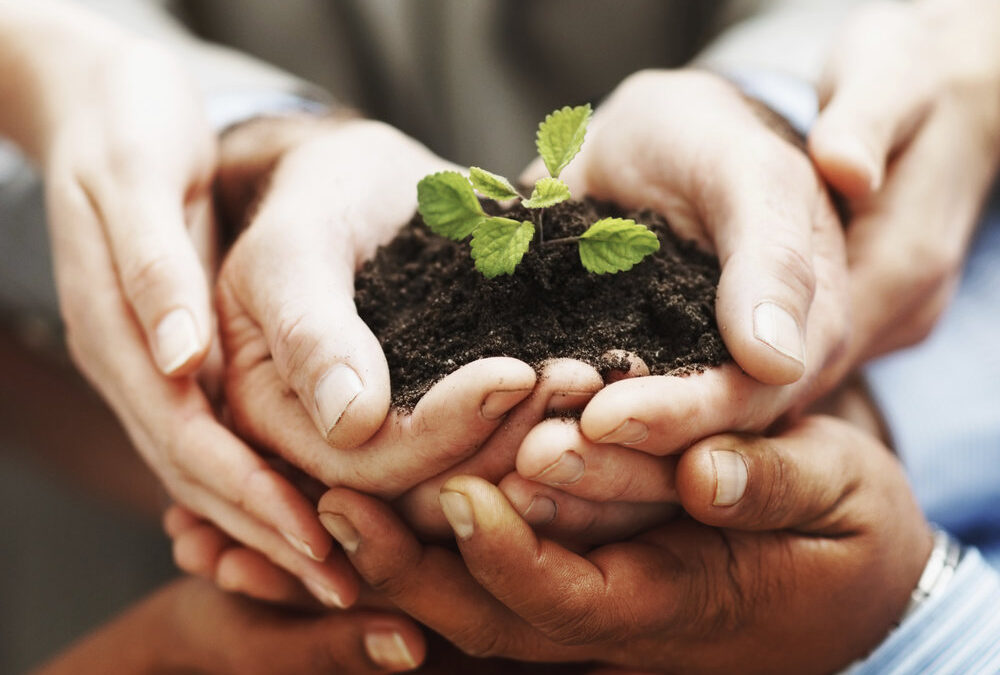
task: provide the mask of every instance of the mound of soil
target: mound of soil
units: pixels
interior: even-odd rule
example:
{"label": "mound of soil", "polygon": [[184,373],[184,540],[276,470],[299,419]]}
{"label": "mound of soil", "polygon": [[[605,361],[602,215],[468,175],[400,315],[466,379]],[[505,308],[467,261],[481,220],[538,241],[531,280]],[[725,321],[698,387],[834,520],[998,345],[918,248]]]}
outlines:
{"label": "mound of soil", "polygon": [[[467,242],[457,243],[431,233],[418,215],[363,268],[355,282],[357,311],[381,342],[389,364],[395,407],[410,409],[435,382],[467,362],[486,357],[507,355],[537,366],[552,357],[572,357],[592,364],[602,370],[627,369],[627,364],[602,362],[602,354],[615,348],[637,353],[655,374],[686,374],[719,365],[730,358],[715,324],[714,303],[720,268],[715,258],[675,236],[663,218],[651,211],[624,212],[612,204],[588,200],[565,202],[545,210],[544,235],[547,240],[579,235],[596,220],[610,216],[632,218],[651,228],[660,238],[661,249],[627,272],[598,276],[583,269],[575,243],[533,244],[513,275],[487,280],[474,267]],[[518,220],[530,220],[537,215],[518,205],[506,210],[486,202],[486,211]]]}

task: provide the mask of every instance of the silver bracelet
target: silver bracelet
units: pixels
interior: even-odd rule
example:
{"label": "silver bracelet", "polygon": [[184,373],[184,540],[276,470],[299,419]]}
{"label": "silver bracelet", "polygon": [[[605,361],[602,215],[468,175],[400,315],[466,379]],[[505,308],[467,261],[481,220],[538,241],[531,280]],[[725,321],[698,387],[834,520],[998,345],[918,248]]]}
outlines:
{"label": "silver bracelet", "polygon": [[962,545],[942,529],[935,529],[934,536],[934,545],[925,567],[917,585],[911,593],[910,600],[899,622],[903,622],[918,610],[928,599],[942,591],[953,577],[962,557]]}

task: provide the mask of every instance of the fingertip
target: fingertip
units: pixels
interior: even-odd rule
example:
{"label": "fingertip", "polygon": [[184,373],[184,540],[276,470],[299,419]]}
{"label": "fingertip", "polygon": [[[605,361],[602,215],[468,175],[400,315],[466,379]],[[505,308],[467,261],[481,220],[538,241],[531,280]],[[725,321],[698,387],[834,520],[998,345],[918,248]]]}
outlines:
{"label": "fingertip", "polygon": [[383,358],[373,360],[366,368],[358,369],[347,363],[335,363],[321,376],[316,385],[314,396],[320,429],[330,445],[336,448],[348,449],[355,448],[371,438],[380,428],[389,412],[391,401],[388,368]]}
{"label": "fingertip", "polygon": [[746,461],[738,451],[738,439],[732,436],[720,436],[697,444],[685,452],[679,460],[676,477],[678,494],[683,507],[695,518],[701,520],[719,518],[720,509],[737,504],[744,495],[748,482],[748,471]]}
{"label": "fingertip", "polygon": [[527,525],[516,510],[498,488],[484,479],[472,476],[458,476],[450,479],[442,486],[439,497],[442,510],[459,541],[466,541],[479,531],[497,535],[511,535],[516,536],[523,533]]}
{"label": "fingertip", "polygon": [[188,307],[175,307],[167,312],[156,324],[150,337],[151,348],[157,368],[166,376],[177,377],[188,375],[196,371],[201,365],[209,351],[211,344],[208,330],[199,325],[194,313]]}
{"label": "fingertip", "polygon": [[809,153],[823,178],[848,199],[863,199],[877,192],[881,187],[884,175],[884,160],[880,158],[856,135],[821,117],[810,133],[807,142]]}
{"label": "fingertip", "polygon": [[422,634],[417,628],[408,622],[397,621],[389,622],[384,619],[367,622],[364,629],[363,643],[367,655],[378,667],[386,669],[390,672],[404,672],[418,668],[426,658],[426,643]]}
{"label": "fingertip", "polygon": [[796,256],[794,265],[785,263],[778,254],[759,253],[752,255],[734,255],[725,265],[720,279],[716,303],[716,314],[720,333],[728,350],[740,368],[760,383],[771,385],[786,385],[798,381],[806,371],[806,332],[804,327],[813,298],[815,283],[812,272],[804,258]]}
{"label": "fingertip", "polygon": [[537,375],[532,367],[517,359],[506,357],[491,357],[474,361],[464,365],[433,385],[417,404],[410,419],[410,425],[426,433],[430,430],[441,430],[446,420],[457,436],[461,434],[454,420],[465,420],[470,432],[476,425],[466,416],[478,413],[480,426],[492,427],[515,406],[530,396],[535,386]]}
{"label": "fingertip", "polygon": [[581,440],[578,426],[573,421],[561,419],[549,419],[541,422],[531,429],[522,441],[516,456],[515,467],[518,474],[527,479],[536,479],[542,474],[568,450],[572,450]]}
{"label": "fingertip", "polygon": [[162,518],[162,523],[164,530],[169,537],[175,538],[183,532],[193,527],[199,523],[200,519],[193,513],[178,504],[171,504],[165,511]]}
{"label": "fingertip", "polygon": [[558,514],[558,505],[556,501],[546,494],[540,494],[539,486],[517,474],[512,473],[503,478],[497,486],[512,506],[529,525],[536,528],[543,527],[554,521]]}
{"label": "fingertip", "polygon": [[541,367],[540,384],[548,396],[545,410],[556,411],[569,411],[582,409],[604,385],[603,379],[598,371],[592,366],[579,360],[566,358],[559,358],[546,361]]}
{"label": "fingertip", "polygon": [[228,538],[212,525],[205,524],[188,529],[175,538],[173,544],[173,555],[176,566],[187,573],[208,578],[213,578],[219,557],[229,542]]}
{"label": "fingertip", "polygon": [[642,442],[648,438],[649,430],[644,421],[635,417],[639,402],[643,400],[649,383],[645,378],[621,380],[597,392],[584,409],[580,419],[579,428],[584,437],[594,443],[615,443],[625,445]]}

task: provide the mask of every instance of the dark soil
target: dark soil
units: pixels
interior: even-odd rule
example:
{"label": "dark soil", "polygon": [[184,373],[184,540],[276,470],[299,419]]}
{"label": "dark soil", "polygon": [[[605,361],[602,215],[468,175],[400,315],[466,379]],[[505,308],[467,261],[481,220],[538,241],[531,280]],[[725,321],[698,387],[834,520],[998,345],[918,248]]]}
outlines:
{"label": "dark soil", "polygon": [[[714,322],[714,303],[719,270],[717,259],[675,236],[663,218],[652,212],[625,213],[609,203],[568,201],[545,210],[543,231],[547,240],[580,235],[592,222],[607,216],[629,217],[648,226],[660,237],[661,249],[627,272],[610,275],[593,275],[582,268],[576,243],[533,244],[513,275],[487,280],[474,267],[467,242],[456,243],[431,233],[418,215],[362,269],[356,281],[356,301],[360,315],[381,341],[389,364],[394,406],[409,410],[435,382],[462,365],[483,357],[510,356],[537,366],[552,357],[571,357],[591,363],[603,371],[628,369],[628,363],[601,361],[602,354],[613,349],[629,350],[644,359],[653,374],[688,374],[721,364],[730,358]],[[519,206],[504,211],[488,202],[485,210],[523,221],[538,216]]]}

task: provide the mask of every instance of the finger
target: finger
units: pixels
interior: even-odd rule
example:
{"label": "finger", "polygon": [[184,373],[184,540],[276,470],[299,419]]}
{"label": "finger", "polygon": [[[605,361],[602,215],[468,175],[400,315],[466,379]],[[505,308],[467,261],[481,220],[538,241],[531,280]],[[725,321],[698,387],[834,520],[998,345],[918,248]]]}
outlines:
{"label": "finger", "polygon": [[313,505],[286,480],[260,457],[237,439],[208,414],[195,414],[175,433],[174,446],[171,450],[173,464],[182,469],[190,479],[214,491],[218,496],[243,509],[253,517],[265,523],[274,524],[284,538],[299,551],[314,560],[321,561],[329,554],[332,542],[316,519]]}
{"label": "finger", "polygon": [[555,540],[569,547],[584,545],[587,549],[594,545],[620,541],[674,517],[679,511],[677,504],[664,502],[652,503],[626,502],[597,502],[579,498],[560,490],[529,481],[516,474],[510,474],[499,482],[498,487],[521,517],[541,535]]}
{"label": "finger", "polygon": [[[440,634],[464,651],[475,656],[501,655],[513,658],[535,654],[544,646],[550,650],[550,646],[485,591],[469,574],[460,558],[445,549],[422,546],[404,526],[390,508],[372,497],[340,488],[333,488],[320,500],[319,508],[324,522],[349,554],[351,561],[364,579],[407,614]],[[552,656],[570,658],[571,653],[564,649],[556,649]]]}
{"label": "finger", "polygon": [[915,13],[906,8],[883,3],[865,9],[845,31],[823,77],[826,102],[809,134],[809,150],[821,174],[842,193],[853,200],[874,194],[882,185],[888,160],[893,150],[912,135],[930,109],[933,99],[935,75],[932,64],[921,58],[928,50],[923,38],[927,29],[915,23]]}
{"label": "finger", "polygon": [[708,525],[756,531],[792,529],[818,533],[842,522],[844,514],[860,496],[859,490],[866,472],[874,470],[874,462],[866,461],[867,457],[876,458],[886,454],[875,442],[845,423],[829,418],[806,418],[778,437],[770,438],[733,435],[729,434],[706,439],[686,451],[678,464],[677,483],[682,505],[695,518]]}
{"label": "finger", "polygon": [[537,376],[531,367],[515,359],[496,357],[467,364],[434,385],[411,413],[394,410],[380,431],[361,447],[332,456],[330,447],[318,437],[308,417],[298,402],[283,395],[282,382],[272,364],[267,360],[243,373],[235,364],[230,371],[229,396],[235,423],[240,432],[328,485],[344,485],[385,497],[395,497],[415,484],[438,473],[475,452],[504,421],[506,413],[531,394]]}
{"label": "finger", "polygon": [[[379,428],[389,408],[390,396],[388,367],[378,341],[357,314],[353,301],[353,261],[345,260],[345,252],[324,250],[316,241],[302,242],[285,236],[280,243],[267,235],[266,223],[283,222],[302,214],[274,213],[274,208],[262,211],[242,242],[241,256],[234,257],[223,276],[232,283],[233,295],[263,333],[269,353],[283,382],[293,389],[323,438],[335,447],[346,448],[354,447],[365,441]],[[275,260],[295,260],[295,265],[277,265]]]}
{"label": "finger", "polygon": [[88,192],[104,228],[123,291],[139,322],[160,371],[168,375],[188,374],[196,370],[207,353],[211,342],[212,316],[209,291],[205,272],[187,229],[183,195],[172,193],[160,186],[135,185],[114,192],[113,196],[96,191]]}
{"label": "finger", "polygon": [[537,425],[524,439],[518,451],[516,461],[517,472],[526,479],[554,487],[581,498],[596,501],[660,502],[678,500],[674,484],[675,459],[663,458],[616,445],[593,443],[583,436],[576,421],[552,419]]}
{"label": "finger", "polygon": [[163,515],[163,524],[164,530],[170,538],[175,538],[185,531],[200,524],[202,521],[198,516],[182,506],[177,504],[171,504],[166,510]]}
{"label": "finger", "polygon": [[[75,224],[74,232],[54,228],[54,249],[61,260],[60,290],[65,295],[72,291],[66,279],[88,278],[98,291],[87,296],[87,323],[73,333],[70,348],[121,418],[136,446],[173,493],[180,491],[211,495],[213,499],[241,506],[251,514],[250,519],[282,532],[304,554],[320,560],[330,551],[331,541],[315,517],[314,507],[249,448],[219,424],[202,390],[191,379],[167,380],[155,369],[147,352],[141,348],[141,333],[128,315],[119,295],[110,291],[115,287],[111,261],[101,238],[98,221],[84,189],[78,182],[56,176],[49,207],[54,219]],[[114,335],[118,349],[108,349],[107,336]],[[207,511],[194,508],[193,503],[178,499],[204,517]],[[245,514],[232,507],[224,512]]]}
{"label": "finger", "polygon": [[736,364],[730,363],[704,372],[684,377],[656,376],[630,379],[611,384],[594,396],[581,416],[580,427],[585,437],[596,443],[623,445],[657,455],[675,453],[704,436],[729,430],[760,429],[774,419],[773,411],[785,409],[791,400],[793,388],[761,385],[744,374]]}
{"label": "finger", "polygon": [[306,591],[296,577],[276,565],[260,552],[238,545],[225,549],[217,559],[213,578],[220,588],[232,592],[238,592],[261,601],[315,608],[316,598]]}
{"label": "finger", "polygon": [[542,368],[536,386],[528,398],[521,402],[506,418],[504,424],[495,431],[474,455],[448,468],[404,494],[395,502],[395,506],[411,526],[425,537],[450,537],[450,529],[440,509],[438,497],[441,485],[453,475],[476,475],[495,483],[509,473],[514,465],[517,449],[525,437],[549,412],[573,410],[583,406],[603,385],[600,376],[592,366],[579,361],[568,359],[557,359],[547,362]]}
{"label": "finger", "polygon": [[[965,120],[954,119],[952,108],[937,109],[895,163],[883,189],[857,210],[846,234],[849,262],[852,318],[857,328],[854,334],[853,361],[859,362],[895,348],[912,344],[927,335],[957,286],[965,254],[978,218],[982,196],[988,189],[995,155],[983,144],[968,140]],[[925,170],[929,164],[939,168],[931,174]]]}
{"label": "finger", "polygon": [[203,522],[185,530],[173,538],[173,555],[175,563],[180,569],[190,574],[210,579],[214,578],[217,563],[224,550],[233,544],[232,540],[220,530],[211,524]]}
{"label": "finger", "polygon": [[601,371],[606,383],[612,383],[623,379],[646,376],[650,374],[649,368],[645,361],[635,353],[624,350],[610,350],[601,356]]}
{"label": "finger", "polygon": [[740,151],[720,153],[716,170],[718,176],[700,196],[721,266],[715,314],[724,342],[737,363],[751,376],[765,384],[788,384],[797,381],[806,371],[806,327],[816,289],[813,234],[817,217],[827,203],[808,160],[786,142],[759,129],[754,131],[758,141],[746,143]]}
{"label": "finger", "polygon": [[[471,573],[490,593],[550,639],[563,644],[592,643],[611,638],[626,624],[634,631],[651,620],[668,621],[676,606],[684,605],[675,595],[673,575],[664,574],[664,551],[638,540],[599,549],[583,558],[549,540],[539,539],[503,496],[497,488],[478,478],[463,476],[450,480],[442,491],[442,505],[456,535],[463,558]],[[657,603],[637,602],[651,594],[663,601]]]}
{"label": "finger", "polygon": [[[262,661],[253,664],[253,672],[297,672],[356,673],[360,674],[410,671],[418,667],[426,657],[426,642],[421,630],[411,620],[397,614],[364,611],[330,613],[318,618],[284,617],[283,630],[275,636],[275,644],[259,656]],[[270,652],[282,655],[270,664]]]}
{"label": "finger", "polygon": [[336,550],[321,564],[300,552],[278,533],[260,523],[238,508],[203,490],[193,489],[185,496],[192,509],[207,519],[218,524],[220,529],[231,538],[265,554],[272,562],[302,581],[311,594],[324,605],[343,609],[353,605],[358,595],[359,589],[356,577],[340,551]]}

